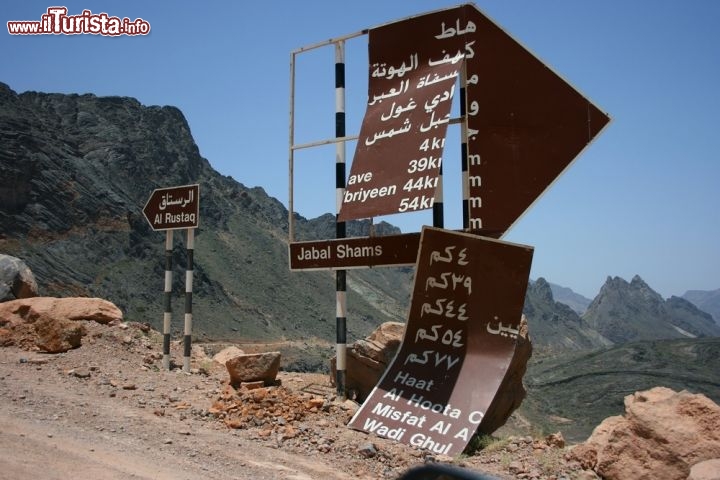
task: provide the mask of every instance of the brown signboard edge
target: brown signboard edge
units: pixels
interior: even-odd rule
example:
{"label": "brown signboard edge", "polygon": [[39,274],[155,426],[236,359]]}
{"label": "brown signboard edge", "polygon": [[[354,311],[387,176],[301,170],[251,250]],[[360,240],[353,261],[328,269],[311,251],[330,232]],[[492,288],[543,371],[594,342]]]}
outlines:
{"label": "brown signboard edge", "polygon": [[459,5],[459,7],[468,6],[476,9],[480,14],[484,16],[507,36],[534,57],[544,66],[574,90],[591,105],[592,105],[606,116],[609,120],[596,133],[567,165],[545,188],[530,204],[508,227],[499,238],[502,239],[533,207],[551,188],[575,163],[596,140],[612,123],[612,118],[608,112],[603,109],[580,89],[552,67],[539,55],[532,49],[519,40],[509,32],[491,16],[477,6],[473,3]]}
{"label": "brown signboard edge", "polygon": [[[473,3],[463,3],[447,8],[442,8],[429,11],[382,23],[367,29],[367,31],[374,29],[424,16],[458,8],[467,7],[473,8],[485,17],[506,35],[539,61],[544,66],[558,77],[587,101],[601,112],[608,118],[608,122],[601,128],[567,165],[546,187],[533,201],[508,227],[498,238],[502,239],[548,191],[575,163],[584,153],[587,148],[612,124],[612,118],[607,111],[602,108],[580,89],[552,67],[539,55],[532,49],[528,48],[524,43],[520,41],[508,31],[490,15]],[[329,268],[319,268],[316,270],[326,270]],[[333,267],[331,270],[342,268],[340,267]],[[351,267],[354,268],[366,268],[364,267]]]}
{"label": "brown signboard edge", "polygon": [[579,159],[588,148],[607,127],[612,121],[611,117],[608,115],[609,120],[585,146],[580,151],[573,159],[545,188],[530,204],[508,227],[499,238],[503,239],[507,233],[511,231],[512,229],[533,207],[552,187]]}

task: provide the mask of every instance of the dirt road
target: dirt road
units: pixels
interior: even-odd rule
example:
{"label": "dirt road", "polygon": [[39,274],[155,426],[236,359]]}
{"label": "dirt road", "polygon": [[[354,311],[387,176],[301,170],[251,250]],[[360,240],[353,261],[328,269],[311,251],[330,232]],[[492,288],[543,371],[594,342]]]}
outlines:
{"label": "dirt road", "polygon": [[260,479],[349,479],[358,477],[339,470],[331,461],[326,463],[321,454],[296,454],[277,447],[268,447],[248,437],[247,430],[230,430],[205,413],[222,384],[222,378],[205,375],[187,375],[178,370],[165,372],[146,367],[141,353],[110,336],[63,354],[51,355],[26,352],[12,347],[0,348],[0,457],[0,479],[14,480],[37,479],[179,480],[205,478],[224,480],[249,478]]}
{"label": "dirt road", "polygon": [[[431,461],[446,462],[501,478],[571,479],[577,466],[568,466],[562,459],[563,452],[527,437],[510,438],[499,448],[482,450],[470,456],[442,458],[409,446],[349,429],[346,425],[358,405],[337,401],[327,375],[283,372],[278,375],[281,386],[239,391],[229,385],[226,367],[195,351],[192,361],[192,373],[183,373],[180,367],[170,371],[162,369],[160,333],[130,324],[106,325],[84,321],[87,332],[80,347],[58,354],[43,354],[29,350],[30,338],[10,337],[15,345],[0,347],[0,480],[131,480],[257,479],[334,480],[396,479],[410,468]],[[181,344],[172,343],[172,359],[182,363]],[[236,414],[251,407],[252,413],[241,417]]]}

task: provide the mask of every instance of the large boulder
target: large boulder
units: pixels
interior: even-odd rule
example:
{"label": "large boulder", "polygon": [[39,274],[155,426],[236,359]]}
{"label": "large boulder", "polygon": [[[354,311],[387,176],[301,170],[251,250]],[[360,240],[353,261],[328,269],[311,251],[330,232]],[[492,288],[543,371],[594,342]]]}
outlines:
{"label": "large boulder", "polygon": [[[404,334],[405,324],[397,322],[386,322],[377,327],[367,338],[358,340],[348,347],[346,358],[346,389],[350,396],[359,402],[364,401],[374,388],[399,349]],[[330,368],[330,382],[335,386],[336,374],[336,358],[332,357]]]}
{"label": "large boulder", "polygon": [[33,323],[41,318],[64,319],[72,321],[83,320],[91,320],[103,324],[107,324],[113,321],[122,321],[123,315],[120,309],[110,301],[98,298],[72,297],[64,298],[42,297],[21,299],[0,303],[0,325],[11,324]]}
{"label": "large boulder", "polygon": [[231,359],[245,354],[245,352],[239,348],[235,346],[230,346],[223,349],[212,357],[213,361],[225,366],[227,361]]}
{"label": "large boulder", "polygon": [[239,387],[242,383],[257,382],[261,381],[266,385],[274,384],[279,370],[281,360],[281,356],[280,352],[265,352],[267,353],[247,354],[240,354],[225,361],[225,365],[230,376],[230,384],[235,387]]}
{"label": "large boulder", "polygon": [[87,320],[105,324],[115,321],[121,321],[123,317],[122,312],[112,303],[104,299],[75,297],[67,298],[35,297],[0,303],[0,345],[5,346],[14,344],[27,349],[37,349],[51,353],[63,352],[81,346],[81,340],[87,331],[78,321]]}
{"label": "large boulder", "polygon": [[666,387],[656,387],[649,390],[625,396],[625,415],[606,418],[594,431],[590,438],[583,444],[576,446],[570,453],[570,458],[578,461],[587,469],[592,469],[605,480],[624,479],[688,479],[692,466],[705,461],[720,458],[720,407],[704,395],[690,393],[686,391],[676,392]]}
{"label": "large boulder", "polygon": [[35,322],[34,325],[36,336],[35,344],[40,351],[51,353],[61,353],[80,346],[81,345],[82,337],[86,334],[86,330],[83,324],[69,320],[60,318],[53,319],[48,317],[43,317]]}
{"label": "large boulder", "polygon": [[26,264],[21,259],[0,253],[0,303],[11,300],[38,296],[38,286],[32,272]]}

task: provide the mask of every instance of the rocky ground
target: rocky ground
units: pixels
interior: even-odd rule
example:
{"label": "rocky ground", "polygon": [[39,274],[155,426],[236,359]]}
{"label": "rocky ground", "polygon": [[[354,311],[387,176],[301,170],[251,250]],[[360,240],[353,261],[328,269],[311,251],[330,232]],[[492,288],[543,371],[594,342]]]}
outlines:
{"label": "rocky ground", "polygon": [[[448,464],[505,479],[593,479],[597,476],[564,459],[568,449],[554,437],[510,436],[498,432],[497,437],[483,439],[482,448],[457,458],[435,457],[411,447],[349,429],[346,425],[358,405],[351,401],[339,402],[326,374],[279,372],[278,385],[252,389],[230,387],[226,369],[195,348],[191,373],[184,373],[179,366],[169,371],[162,369],[160,334],[139,324],[83,322],[87,332],[80,347],[58,354],[45,354],[26,349],[30,343],[20,338],[0,350],[0,479],[135,479],[176,480],[204,478],[224,479],[394,479],[410,468],[430,462]],[[173,360],[182,365],[182,354],[179,345],[173,344]]]}

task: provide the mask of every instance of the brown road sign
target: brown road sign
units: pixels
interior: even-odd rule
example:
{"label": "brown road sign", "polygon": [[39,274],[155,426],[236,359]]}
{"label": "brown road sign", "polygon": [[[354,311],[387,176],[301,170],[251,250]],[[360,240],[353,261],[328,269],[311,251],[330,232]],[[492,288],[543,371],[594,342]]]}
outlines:
{"label": "brown road sign", "polygon": [[459,77],[466,86],[465,116],[467,120],[467,174],[469,229],[505,232],[572,162],[609,122],[609,117],[472,5],[468,4],[387,24],[369,31],[369,99],[339,216],[342,221],[430,208],[442,159],[450,103]]}
{"label": "brown road sign", "polygon": [[465,44],[471,44],[475,55],[467,61],[467,82],[469,227],[475,229],[508,230],[601,131],[610,121],[609,117],[504,31],[474,8],[467,6],[463,8],[465,21],[475,23],[475,31],[466,35]]}
{"label": "brown road sign", "polygon": [[197,228],[199,221],[199,184],[180,186],[154,190],[143,209],[143,213],[154,231],[163,230]]}
{"label": "brown road sign", "polygon": [[[339,269],[367,268],[389,266],[415,265],[420,241],[420,232],[372,237],[356,237],[336,239],[295,242],[289,244],[289,265],[291,271],[308,270]],[[466,233],[495,238],[500,236],[500,232],[490,232],[482,230],[472,230]]]}
{"label": "brown road sign", "polygon": [[369,30],[369,99],[339,215],[339,221],[427,209],[432,208],[442,161],[443,149],[454,96],[458,94],[456,83],[465,61],[465,49],[447,50],[438,44],[435,34],[436,26],[452,15],[439,12]]}
{"label": "brown road sign", "polygon": [[420,237],[420,233],[411,233],[376,237],[361,237],[325,240],[300,242],[294,242],[289,245],[289,260],[290,270],[297,270],[340,269],[385,266],[414,265],[416,261]]}
{"label": "brown road sign", "polygon": [[427,227],[422,230],[411,306],[402,344],[393,362],[351,421],[348,426],[441,454],[453,456],[461,453],[476,430],[482,426],[484,416],[497,395],[514,354],[529,276],[533,248],[474,235]]}

